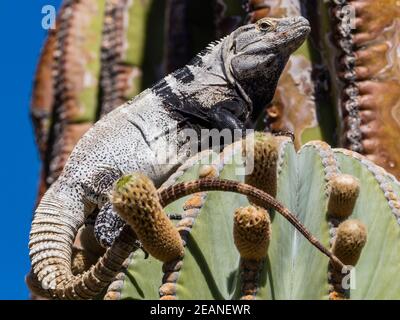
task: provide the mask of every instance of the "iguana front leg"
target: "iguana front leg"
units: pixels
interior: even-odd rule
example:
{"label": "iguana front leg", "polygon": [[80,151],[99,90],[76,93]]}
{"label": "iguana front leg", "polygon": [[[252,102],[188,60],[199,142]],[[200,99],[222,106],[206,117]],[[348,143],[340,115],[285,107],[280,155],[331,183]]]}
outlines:
{"label": "iguana front leg", "polygon": [[217,103],[209,109],[201,108],[195,105],[188,104],[185,108],[178,108],[174,106],[169,106],[169,109],[181,115],[185,120],[191,123],[195,123],[203,128],[223,130],[223,129],[236,130],[242,130],[245,128],[244,123],[246,120],[248,106],[242,101],[234,98],[221,101]]}
{"label": "iguana front leg", "polygon": [[245,127],[244,123],[246,116],[245,112],[246,108],[241,101],[233,100],[226,100],[217,104],[211,108],[209,115],[210,122],[214,124],[215,128],[221,130],[225,129],[234,130],[240,130],[244,131]]}

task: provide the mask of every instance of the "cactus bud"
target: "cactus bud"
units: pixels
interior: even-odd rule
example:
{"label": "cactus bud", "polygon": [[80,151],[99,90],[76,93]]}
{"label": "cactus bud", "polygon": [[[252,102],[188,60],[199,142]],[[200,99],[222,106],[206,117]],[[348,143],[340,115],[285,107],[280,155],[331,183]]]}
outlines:
{"label": "cactus bud", "polygon": [[328,210],[329,214],[336,218],[341,219],[345,219],[349,217],[354,209],[355,203],[359,194],[360,186],[358,179],[350,175],[345,174],[341,174],[332,178],[330,182],[330,196],[328,206]]}
{"label": "cactus bud", "polygon": [[249,206],[243,208],[239,208],[235,211],[234,218],[234,226],[233,231],[235,244],[239,252],[242,259],[253,260],[261,260],[266,257],[271,235],[271,225],[269,215],[265,209],[259,207]]}
{"label": "cactus bud", "polygon": [[337,230],[337,234],[333,246],[332,250],[335,256],[341,260],[345,265],[350,265],[355,266],[360,256],[362,250],[367,240],[367,232],[366,228],[364,224],[357,220],[346,220],[340,224]]}
{"label": "cactus bud", "polygon": [[144,175],[139,173],[134,173],[123,177],[116,182],[112,196],[112,202],[115,208],[124,220],[132,227],[143,246],[146,251],[153,256],[163,262],[168,262],[183,256],[184,250],[181,238],[177,230],[164,212],[160,204],[156,188],[150,179]]}
{"label": "cactus bud", "polygon": [[[271,134],[259,132],[256,132],[254,138],[254,167],[253,172],[245,177],[245,182],[248,184],[269,194],[273,197],[276,197],[277,191],[277,174],[278,152],[278,144],[275,138]],[[260,206],[259,201],[255,199],[249,198],[250,202]]]}

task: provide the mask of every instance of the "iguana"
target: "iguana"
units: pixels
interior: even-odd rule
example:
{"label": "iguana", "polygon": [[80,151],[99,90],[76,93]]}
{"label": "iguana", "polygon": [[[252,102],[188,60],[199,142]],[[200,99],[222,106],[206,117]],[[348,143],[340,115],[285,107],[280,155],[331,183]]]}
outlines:
{"label": "iguana", "polygon": [[[242,26],[223,39],[211,44],[186,66],[172,73],[128,102],[103,117],[80,139],[69,158],[60,177],[49,188],[36,209],[31,228],[29,246],[33,277],[46,293],[55,298],[94,298],[105,288],[119,270],[124,259],[134,247],[127,243],[135,238],[126,227],[115,242],[105,239],[105,245],[113,244],[99,262],[83,275],[74,276],[71,271],[71,248],[78,229],[93,212],[99,209],[102,217],[112,214],[113,206],[107,205],[108,195],[114,182],[123,175],[135,171],[145,173],[158,187],[172,174],[178,165],[187,159],[187,143],[183,142],[177,145],[178,160],[170,164],[159,164],[154,156],[154,150],[163,149],[166,144],[177,141],[182,130],[190,127],[198,132],[201,128],[232,129],[244,129],[246,120],[250,118],[256,119],[273,96],[280,75],[291,53],[302,44],[310,30],[308,21],[303,16],[279,19],[265,18],[253,24]],[[108,272],[106,276],[100,277],[101,272]],[[115,257],[117,264],[109,262]]]}

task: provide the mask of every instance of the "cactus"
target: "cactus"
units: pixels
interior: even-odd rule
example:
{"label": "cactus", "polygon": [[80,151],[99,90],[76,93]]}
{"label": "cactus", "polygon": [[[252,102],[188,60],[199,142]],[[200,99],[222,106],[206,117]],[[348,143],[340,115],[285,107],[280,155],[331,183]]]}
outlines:
{"label": "cactus", "polygon": [[[92,0],[64,0],[57,18],[56,29],[51,31],[42,52],[36,74],[31,103],[31,115],[35,130],[36,139],[42,160],[42,174],[38,201],[46,190],[58,177],[74,146],[80,138],[92,125],[99,118],[136,95],[165,74],[161,70],[163,47],[163,24],[165,1]],[[148,23],[153,18],[158,24]]]}
{"label": "cactus", "polygon": [[[106,299],[322,299],[399,299],[400,295],[396,284],[399,279],[398,267],[400,262],[400,184],[394,177],[359,154],[343,149],[331,149],[325,142],[311,142],[305,145],[296,153],[293,143],[287,138],[275,137],[278,154],[276,171],[277,177],[277,199],[287,206],[320,241],[346,263],[355,265],[356,287],[348,289],[341,287],[347,273],[337,269],[333,263],[312,246],[282,216],[269,209],[271,227],[265,210],[250,206],[249,200],[245,196],[219,191],[210,191],[185,197],[168,205],[164,210],[171,217],[181,213],[183,219],[175,223],[185,246],[185,256],[163,264],[152,256],[144,260],[144,252],[136,251],[130,258],[129,268],[109,287]],[[235,143],[224,149],[213,166],[203,167],[205,159],[217,156],[210,151],[202,153],[184,165],[162,186],[161,190],[178,182],[202,178],[199,173],[206,174],[212,172],[216,177],[244,182],[245,178],[234,171],[242,165],[241,143]],[[252,243],[264,248],[264,254],[257,252],[256,256],[246,254]],[[271,137],[256,140],[256,144],[265,145]],[[337,188],[343,193],[339,198],[351,201],[339,201]],[[256,155],[256,169],[266,164],[258,162]],[[247,228],[253,228],[253,234],[246,233]],[[331,214],[343,211],[342,215]]]}

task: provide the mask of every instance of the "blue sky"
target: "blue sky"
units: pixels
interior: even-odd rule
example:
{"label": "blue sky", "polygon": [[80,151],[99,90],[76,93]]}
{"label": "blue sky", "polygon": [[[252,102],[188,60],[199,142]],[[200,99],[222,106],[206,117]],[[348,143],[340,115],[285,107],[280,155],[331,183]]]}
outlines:
{"label": "blue sky", "polygon": [[1,246],[0,271],[0,299],[26,299],[30,296],[24,282],[24,276],[29,269],[29,261],[27,244],[31,217],[36,195],[40,165],[38,153],[34,141],[33,132],[29,117],[29,105],[32,81],[41,47],[47,33],[41,26],[42,15],[41,10],[44,5],[53,5],[59,8],[60,0],[27,0],[23,1],[7,0],[0,0],[0,32],[1,36],[0,65],[0,89],[2,122],[0,126],[1,134],[1,153],[0,162],[1,166],[0,175],[2,183],[0,187],[1,211],[1,223],[0,242]]}

